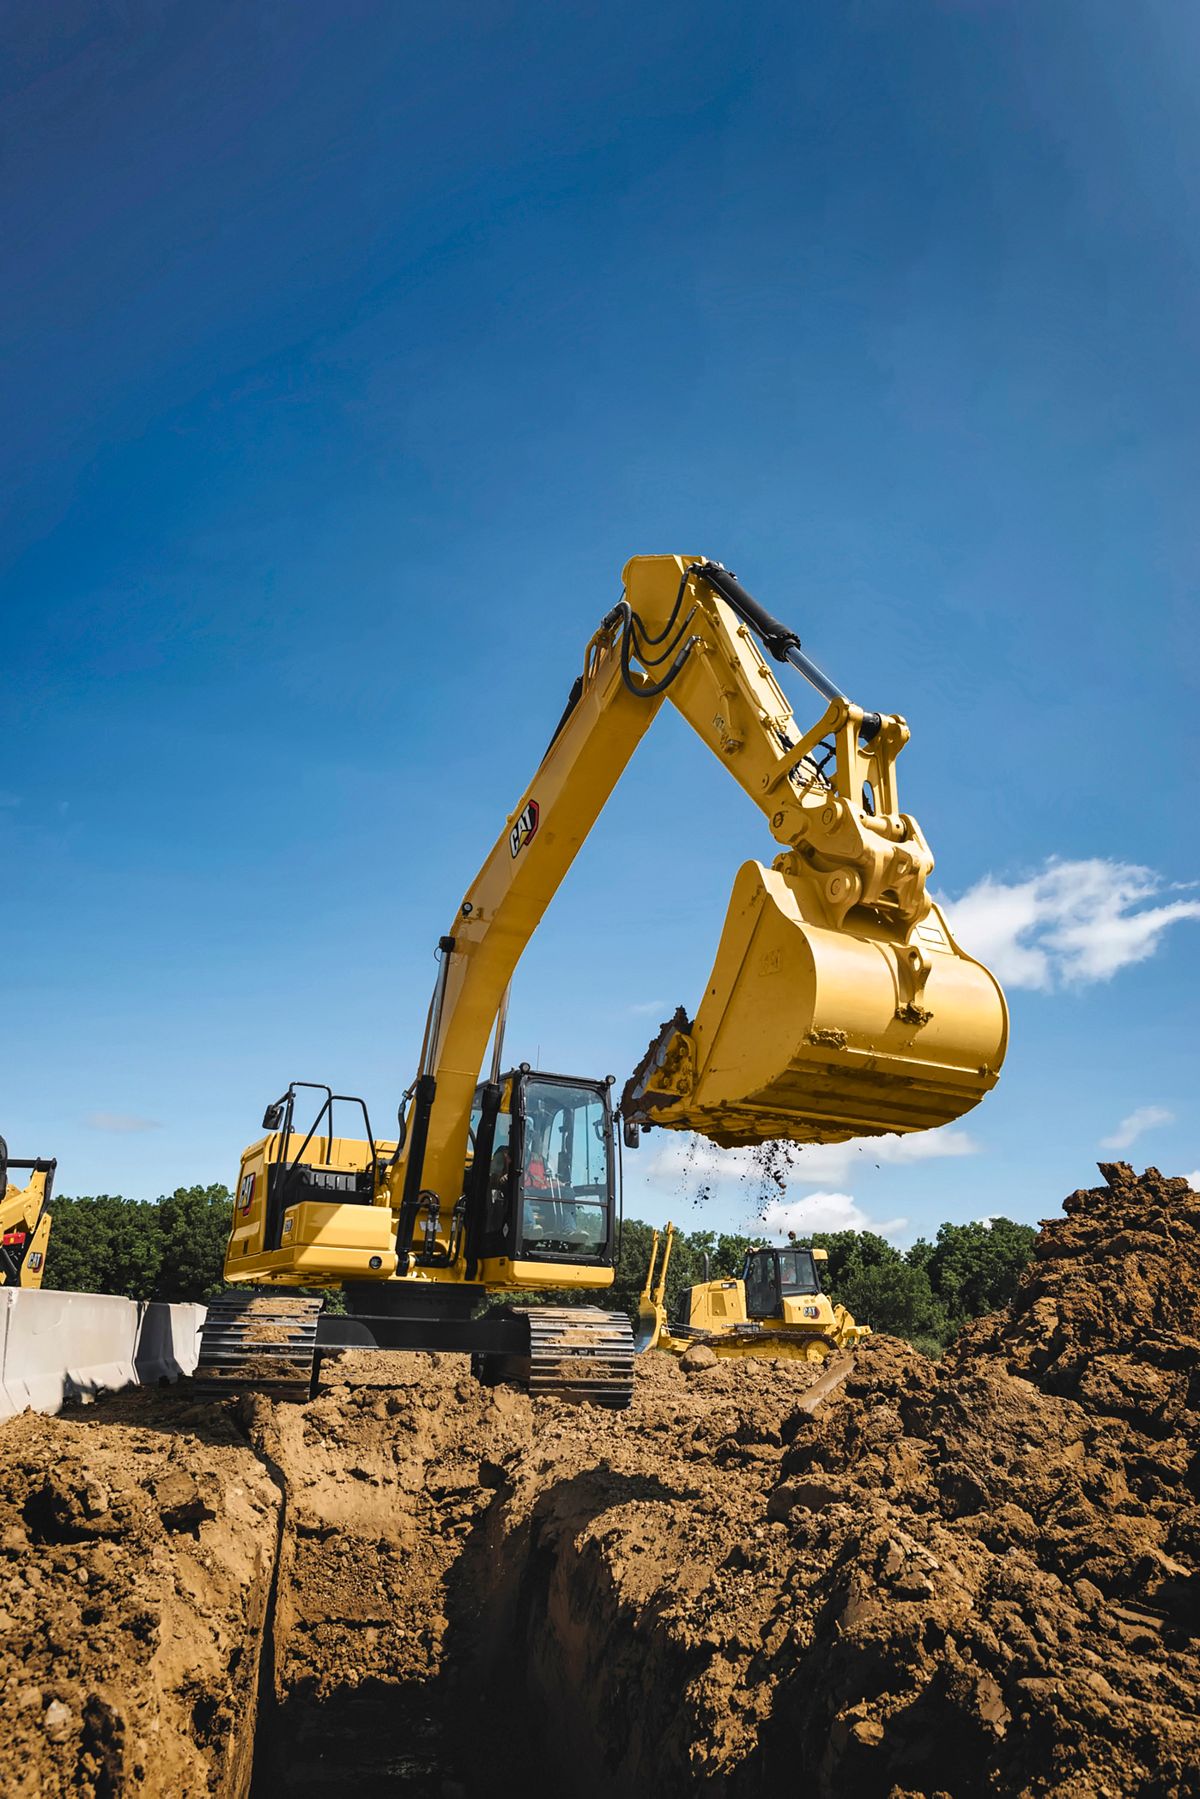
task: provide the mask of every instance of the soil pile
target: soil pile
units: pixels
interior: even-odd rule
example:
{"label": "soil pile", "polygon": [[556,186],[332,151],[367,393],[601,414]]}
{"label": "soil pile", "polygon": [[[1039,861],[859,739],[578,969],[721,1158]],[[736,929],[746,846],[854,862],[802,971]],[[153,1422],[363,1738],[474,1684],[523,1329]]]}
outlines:
{"label": "soil pile", "polygon": [[5,1727],[0,1753],[0,1788],[9,1799],[136,1793],[186,1795],[244,1791],[252,1755],[258,1652],[276,1556],[279,1491],[231,1419],[172,1397],[143,1392],[58,1419],[27,1413],[6,1423],[0,1436],[0,1554],[4,1559],[4,1590],[0,1602],[0,1680],[3,1684]]}
{"label": "soil pile", "polygon": [[[0,1545],[30,1584],[5,1622],[10,1731],[0,1762],[6,1793],[243,1793],[256,1676],[262,1676],[254,1787],[258,1793],[506,1794],[536,1787],[599,1799],[636,1792],[760,1799],[798,1786],[828,1796],[1194,1794],[1200,1791],[1200,1467],[1195,1434],[1200,1400],[1200,1199],[1179,1182],[1113,1165],[1103,1187],[1068,1199],[1008,1311],[975,1325],[941,1365],[881,1336],[860,1347],[850,1377],[813,1412],[803,1402],[822,1370],[797,1363],[726,1362],[689,1372],[667,1357],[641,1357],[630,1411],[614,1415],[475,1384],[463,1358],[346,1356],[314,1402],[197,1405],[143,1392],[70,1421],[22,1418],[0,1432]],[[278,1577],[258,1668],[263,1545],[273,1546],[279,1492]],[[87,1481],[104,1485],[112,1531],[94,1542]],[[248,1729],[228,1729],[235,1703]]]}
{"label": "soil pile", "polygon": [[607,1431],[582,1468],[568,1426],[542,1434],[538,1458],[519,1461],[482,1523],[476,1570],[497,1572],[475,1624],[491,1669],[523,1692],[550,1761],[571,1769],[577,1793],[687,1792],[708,1782],[729,1795],[765,1795],[801,1778],[822,1794],[1200,1792],[1200,1457],[1196,1450],[1200,1384],[1200,1201],[1185,1184],[1113,1164],[1104,1187],[1070,1197],[1065,1221],[1050,1224],[1010,1311],[980,1324],[941,1367],[890,1339],[867,1342],[851,1379],[811,1418],[778,1387],[743,1389],[747,1369],[727,1366],[696,1380],[714,1402],[695,1422],[663,1403],[658,1454],[645,1454],[656,1427],[643,1392],[631,1435]]}

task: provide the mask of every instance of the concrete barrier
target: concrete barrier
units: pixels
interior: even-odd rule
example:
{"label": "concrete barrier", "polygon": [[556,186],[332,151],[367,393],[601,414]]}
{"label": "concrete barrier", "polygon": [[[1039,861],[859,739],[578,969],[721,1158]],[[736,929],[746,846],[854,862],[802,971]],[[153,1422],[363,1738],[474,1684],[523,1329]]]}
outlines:
{"label": "concrete barrier", "polygon": [[140,1384],[146,1385],[192,1375],[198,1360],[200,1334],[206,1317],[206,1306],[194,1303],[147,1302],[141,1308],[135,1355],[135,1372]]}
{"label": "concrete barrier", "polygon": [[193,1372],[205,1307],[188,1304],[137,1303],[117,1296],[0,1288],[0,1418],[28,1409],[56,1413],[65,1402]]}

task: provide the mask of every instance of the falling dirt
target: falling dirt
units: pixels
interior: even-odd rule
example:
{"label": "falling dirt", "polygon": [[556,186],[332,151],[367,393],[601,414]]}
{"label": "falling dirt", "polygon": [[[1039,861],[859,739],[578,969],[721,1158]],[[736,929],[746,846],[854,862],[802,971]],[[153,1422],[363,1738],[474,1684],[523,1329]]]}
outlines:
{"label": "falling dirt", "polygon": [[9,1571],[0,1647],[9,1728],[0,1755],[4,1794],[187,1795],[406,1793],[412,1799],[539,1790],[606,1799],[638,1793],[756,1799],[802,1787],[818,1796],[1195,1795],[1200,1789],[1200,1199],[1181,1182],[1116,1166],[1048,1225],[1012,1306],[971,1327],[942,1364],[882,1336],[860,1346],[845,1380],[811,1410],[805,1398],[823,1370],[798,1363],[721,1363],[689,1373],[668,1357],[641,1357],[629,1412],[590,1411],[474,1383],[463,1358],[356,1354],[333,1366],[331,1387],[308,1405],[137,1392],[58,1420],[23,1416],[0,1429],[0,1547]]}

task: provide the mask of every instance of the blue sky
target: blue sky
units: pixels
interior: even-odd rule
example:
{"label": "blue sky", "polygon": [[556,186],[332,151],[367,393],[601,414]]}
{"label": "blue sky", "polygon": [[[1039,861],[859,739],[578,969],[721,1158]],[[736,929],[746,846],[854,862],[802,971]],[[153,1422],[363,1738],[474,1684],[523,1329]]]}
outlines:
{"label": "blue sky", "polygon": [[[58,1154],[63,1191],[154,1195],[183,1181],[229,1179],[266,1101],[296,1076],[364,1092],[381,1122],[411,1076],[440,933],[540,755],[588,637],[632,552],[704,552],[729,564],[857,697],[910,719],[901,793],[929,836],[964,938],[1008,977],[1014,1036],[1001,1088],[951,1137],[808,1158],[787,1198],[798,1222],[887,1222],[902,1239],[947,1217],[1046,1216],[1121,1136],[1134,1160],[1197,1168],[1197,867],[1187,728],[1198,704],[1195,642],[1200,15],[1165,0],[936,4],[514,6],[73,4],[11,6],[3,30],[3,476],[3,1130],[15,1153]],[[626,1074],[664,1010],[699,997],[737,864],[772,850],[756,813],[674,717],[663,712],[521,966],[509,1027],[512,1052],[570,1071]],[[756,1210],[735,1168],[702,1210],[661,1132],[630,1162],[630,1209],[728,1225]]]}

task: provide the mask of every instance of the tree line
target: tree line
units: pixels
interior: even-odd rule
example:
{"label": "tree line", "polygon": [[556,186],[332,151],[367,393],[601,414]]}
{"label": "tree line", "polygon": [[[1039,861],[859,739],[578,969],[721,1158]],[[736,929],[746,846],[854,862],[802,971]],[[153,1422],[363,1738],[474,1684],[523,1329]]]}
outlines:
{"label": "tree line", "polygon": [[[847,1230],[797,1240],[828,1250],[824,1288],[860,1322],[905,1338],[928,1353],[939,1354],[966,1321],[1004,1305],[1011,1298],[1038,1235],[1033,1227],[997,1217],[986,1223],[942,1224],[933,1240],[921,1238],[903,1252],[874,1232]],[[227,1187],[215,1185],[180,1188],[152,1203],[105,1195],[55,1199],[44,1285],[58,1289],[121,1294],[134,1299],[208,1300],[223,1289],[222,1268],[232,1201]],[[737,1277],[747,1250],[765,1239],[699,1230],[676,1235],[667,1284],[667,1307],[674,1316],[685,1288],[707,1278]],[[635,1314],[650,1255],[653,1226],[627,1218],[609,1304]],[[573,1293],[571,1299],[595,1304],[595,1293]]]}

